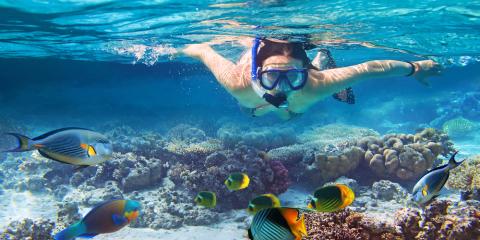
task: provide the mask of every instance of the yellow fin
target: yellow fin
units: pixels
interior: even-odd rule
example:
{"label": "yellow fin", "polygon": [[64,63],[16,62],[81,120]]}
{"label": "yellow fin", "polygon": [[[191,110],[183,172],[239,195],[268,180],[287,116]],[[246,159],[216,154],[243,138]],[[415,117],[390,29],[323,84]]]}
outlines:
{"label": "yellow fin", "polygon": [[97,154],[94,148],[94,146],[93,148],[90,144],[88,147],[88,155],[91,157],[96,155]]}
{"label": "yellow fin", "polygon": [[342,209],[348,206],[354,201],[355,195],[352,189],[346,185],[341,184],[337,184],[337,187],[339,187],[341,194],[342,200],[341,198],[342,204],[340,207],[340,209]]}
{"label": "yellow fin", "polygon": [[422,195],[425,196],[429,193],[427,192],[428,190],[428,185],[425,185],[422,190]]}
{"label": "yellow fin", "polygon": [[239,189],[243,189],[248,187],[250,182],[250,180],[248,176],[249,175],[243,174],[242,173],[243,177],[244,177]]}

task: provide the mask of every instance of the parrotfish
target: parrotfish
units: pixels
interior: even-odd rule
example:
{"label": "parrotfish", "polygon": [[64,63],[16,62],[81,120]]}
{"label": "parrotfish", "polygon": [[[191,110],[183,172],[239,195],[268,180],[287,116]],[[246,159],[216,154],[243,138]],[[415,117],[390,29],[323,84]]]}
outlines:
{"label": "parrotfish", "polygon": [[271,194],[263,194],[261,195],[256,197],[250,201],[247,210],[247,212],[251,214],[255,214],[259,211],[263,209],[270,208],[276,208],[280,207],[280,201],[275,195]]}
{"label": "parrotfish", "polygon": [[250,239],[257,240],[301,240],[302,237],[307,236],[307,233],[305,225],[304,214],[297,208],[280,207],[282,208],[269,208],[261,210],[254,215],[250,228],[248,230],[248,235]]}
{"label": "parrotfish", "polygon": [[18,147],[14,149],[5,151],[6,152],[18,152],[38,150],[41,155],[47,158],[64,163],[75,165],[83,167],[95,165],[103,162],[111,158],[112,154],[112,144],[104,135],[87,129],[79,128],[64,128],[52,131],[31,139],[18,133],[5,133],[9,135],[16,137],[18,141]]}
{"label": "parrotfish", "polygon": [[130,200],[112,200],[103,203],[91,210],[83,219],[58,233],[54,237],[55,240],[72,240],[78,237],[81,238],[91,238],[99,234],[116,232],[127,225],[139,216],[141,206],[139,202]]}
{"label": "parrotfish", "polygon": [[425,205],[438,196],[441,189],[442,189],[449,177],[449,172],[453,169],[460,165],[464,160],[456,163],[455,157],[458,151],[452,155],[447,164],[434,168],[427,172],[415,185],[412,192],[413,200],[420,205]]}
{"label": "parrotfish", "polygon": [[350,205],[353,201],[355,197],[353,190],[346,185],[342,184],[336,184],[334,185],[330,185],[322,187],[316,190],[313,197],[310,201],[307,207],[311,209],[315,209],[316,211],[323,212],[332,212],[340,210]]}
{"label": "parrotfish", "polygon": [[234,191],[244,189],[248,187],[250,182],[249,176],[243,173],[233,173],[229,175],[229,176],[224,182],[228,189],[232,191]]}
{"label": "parrotfish", "polygon": [[216,194],[213,192],[207,191],[203,191],[198,193],[194,200],[198,205],[204,206],[210,208],[214,208],[216,205]]}

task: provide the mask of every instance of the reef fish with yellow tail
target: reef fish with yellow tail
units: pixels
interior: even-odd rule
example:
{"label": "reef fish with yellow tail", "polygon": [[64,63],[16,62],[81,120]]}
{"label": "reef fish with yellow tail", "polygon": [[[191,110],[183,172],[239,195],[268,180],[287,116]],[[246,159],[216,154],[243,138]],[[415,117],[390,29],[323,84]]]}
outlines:
{"label": "reef fish with yellow tail", "polygon": [[250,182],[249,176],[243,173],[233,173],[228,176],[224,183],[230,191],[234,191],[244,189],[248,187]]}
{"label": "reef fish with yellow tail", "polygon": [[139,216],[141,206],[139,202],[128,200],[112,200],[103,203],[93,209],[81,220],[58,233],[54,237],[55,240],[72,240],[78,237],[81,238],[91,238],[99,234],[116,232],[127,225]]}
{"label": "reef fish with yellow tail", "polygon": [[111,143],[104,135],[87,129],[79,128],[64,128],[52,131],[31,139],[23,135],[15,133],[6,133],[6,135],[14,136],[18,141],[18,147],[14,149],[5,151],[3,152],[21,152],[25,151],[38,150],[41,155],[47,158],[60,162],[79,166],[83,167],[95,165],[106,161],[111,158],[113,152]]}
{"label": "reef fish with yellow tail", "polygon": [[279,207],[281,208],[269,208],[261,210],[254,215],[250,228],[248,230],[248,237],[253,240],[299,240],[308,235],[305,226],[304,214],[297,208]]}
{"label": "reef fish with yellow tail", "polygon": [[315,209],[316,211],[323,212],[332,212],[337,211],[343,209],[348,206],[352,203],[355,197],[353,190],[346,185],[342,184],[337,184],[333,185],[330,185],[319,188],[315,191],[313,197],[310,201],[307,207],[311,209]]}
{"label": "reef fish with yellow tail", "polygon": [[412,192],[413,197],[413,201],[420,205],[425,205],[438,196],[441,189],[442,189],[449,177],[449,172],[453,169],[460,165],[464,160],[456,163],[455,157],[458,151],[452,155],[447,164],[434,168],[427,172],[415,185]]}
{"label": "reef fish with yellow tail", "polygon": [[214,208],[216,205],[216,194],[213,192],[207,191],[203,191],[198,193],[194,200],[197,204],[202,206],[210,208]]}
{"label": "reef fish with yellow tail", "polygon": [[250,200],[249,204],[247,208],[247,212],[251,214],[255,214],[259,211],[263,209],[270,208],[276,208],[280,207],[280,201],[275,195],[271,194],[263,194],[258,196],[251,200]]}

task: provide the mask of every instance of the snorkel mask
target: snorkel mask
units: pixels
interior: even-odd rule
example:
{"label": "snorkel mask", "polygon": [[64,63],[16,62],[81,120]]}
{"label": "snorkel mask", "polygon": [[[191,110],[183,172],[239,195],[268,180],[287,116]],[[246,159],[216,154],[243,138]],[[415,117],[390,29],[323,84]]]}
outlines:
{"label": "snorkel mask", "polygon": [[[252,49],[252,63],[251,70],[252,86],[255,92],[269,103],[278,108],[288,108],[287,92],[298,90],[304,87],[308,77],[308,73],[307,69],[288,69],[284,70],[276,69],[270,69],[261,71],[261,67],[257,67],[257,54],[261,39],[256,36]],[[266,91],[277,89],[280,91],[272,95]]]}

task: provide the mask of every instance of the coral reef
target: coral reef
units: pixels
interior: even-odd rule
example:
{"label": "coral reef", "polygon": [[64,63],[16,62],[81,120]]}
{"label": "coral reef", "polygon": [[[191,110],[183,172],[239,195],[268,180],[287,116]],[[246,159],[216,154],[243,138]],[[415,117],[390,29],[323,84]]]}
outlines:
{"label": "coral reef", "polygon": [[469,201],[457,206],[453,205],[450,201],[435,201],[425,208],[423,212],[416,208],[405,208],[398,210],[395,214],[395,218],[393,223],[371,218],[364,214],[352,211],[348,209],[342,211],[331,213],[306,213],[306,224],[308,235],[305,239],[478,239],[480,236],[480,209],[479,211],[480,202],[476,201]]}
{"label": "coral reef", "polygon": [[[265,157],[261,158],[258,151],[248,146],[239,146],[234,150],[226,150],[217,152],[195,162],[178,162],[171,166],[167,174],[172,181],[178,186],[188,189],[195,193],[199,191],[212,190],[216,191],[218,202],[218,206],[223,209],[244,208],[248,205],[248,201],[256,195],[264,193],[270,193],[277,194],[281,193],[287,189],[289,184],[288,171],[282,163]],[[224,182],[228,175],[233,172],[242,172],[247,174],[250,178],[250,184],[248,188],[241,191],[231,192],[225,187]]]}
{"label": "coral reef", "polygon": [[53,239],[51,235],[53,229],[55,225],[52,221],[48,220],[33,220],[29,218],[18,221],[14,221],[10,223],[4,232],[0,232],[0,239],[17,240],[36,240],[40,239],[45,240]]}
{"label": "coral reef", "polygon": [[479,202],[475,201],[469,202],[458,206],[452,205],[451,201],[442,200],[433,202],[425,208],[423,214],[417,209],[407,208],[398,211],[395,215],[395,224],[399,226],[399,230],[406,239],[476,239],[480,238],[480,217]]}
{"label": "coral reef", "polygon": [[395,228],[388,224],[368,217],[360,213],[353,212],[347,209],[342,211],[331,213],[306,213],[305,219],[308,237],[301,238],[306,240],[313,239],[326,239],[330,240],[343,239],[347,240],[352,239],[352,240],[363,239],[402,239],[400,235],[396,233]]}
{"label": "coral reef", "polygon": [[446,155],[453,151],[453,144],[449,141],[448,136],[435,129],[428,128],[419,132],[414,135],[410,134],[386,134],[383,138],[367,137],[358,141],[357,145],[361,147],[365,151],[364,162],[377,176],[397,180],[407,180],[416,178],[422,174],[433,165],[435,159],[440,155]]}
{"label": "coral reef", "polygon": [[480,155],[476,155],[466,160],[461,165],[454,169],[450,171],[450,175],[449,179],[446,184],[446,188],[455,189],[467,191],[471,191],[475,189],[480,189]]}

